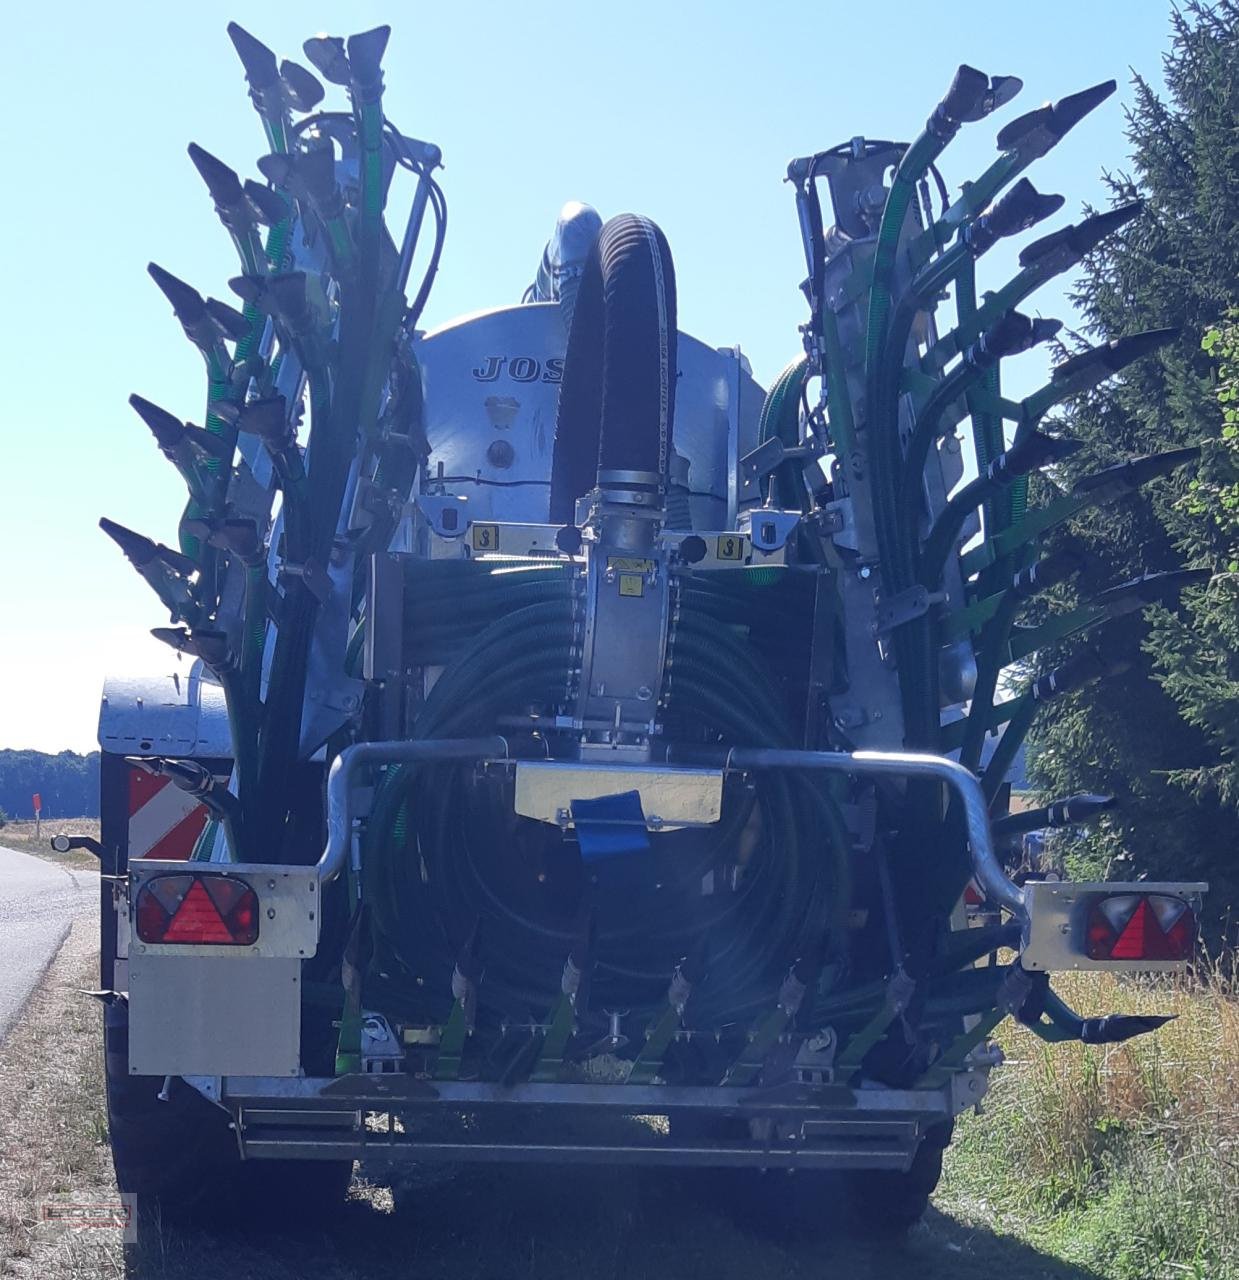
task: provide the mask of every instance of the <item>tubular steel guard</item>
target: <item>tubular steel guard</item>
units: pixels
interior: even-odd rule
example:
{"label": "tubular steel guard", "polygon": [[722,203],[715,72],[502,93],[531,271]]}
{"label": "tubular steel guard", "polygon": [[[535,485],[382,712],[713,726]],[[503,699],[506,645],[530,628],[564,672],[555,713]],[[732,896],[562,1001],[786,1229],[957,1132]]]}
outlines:
{"label": "tubular steel guard", "polygon": [[321,885],[327,884],[339,875],[347,863],[353,818],[352,791],[354,777],[358,769],[366,765],[415,763],[431,761],[507,758],[509,754],[507,739],[496,735],[487,738],[408,741],[387,741],[358,743],[345,748],[332,763],[327,780],[327,843],[316,865]]}
{"label": "tubular steel guard", "polygon": [[769,748],[734,748],[726,753],[724,767],[736,769],[782,768],[791,769],[815,769],[856,774],[883,774],[936,779],[954,790],[962,804],[968,833],[971,862],[976,880],[986,900],[1007,910],[1022,924],[1028,919],[1023,890],[1007,877],[995,854],[990,827],[988,805],[979,781],[967,768],[946,757],[921,753],[862,751],[847,753]]}
{"label": "tubular steel guard", "polygon": [[[725,753],[724,767],[732,769],[818,769],[843,773],[933,778],[951,788],[961,800],[968,833],[971,861],[976,880],[986,900],[1009,911],[1021,924],[1027,921],[1024,891],[1007,877],[994,852],[987,802],[977,777],[962,765],[946,757],[919,753],[862,751],[848,753],[768,748],[732,748]],[[365,765],[411,763],[433,760],[510,758],[508,741],[499,735],[487,738],[357,743],[341,752],[331,766],[327,786],[327,844],[316,866],[323,885],[334,879],[346,864],[353,820],[352,785],[357,770]]]}

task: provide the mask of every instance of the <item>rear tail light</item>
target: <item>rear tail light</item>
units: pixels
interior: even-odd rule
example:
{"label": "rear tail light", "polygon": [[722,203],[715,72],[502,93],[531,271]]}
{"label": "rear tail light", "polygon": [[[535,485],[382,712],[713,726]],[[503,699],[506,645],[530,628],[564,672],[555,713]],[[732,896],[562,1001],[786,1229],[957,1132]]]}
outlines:
{"label": "rear tail light", "polygon": [[1090,959],[1106,961],[1182,961],[1190,959],[1194,951],[1197,929],[1195,912],[1188,902],[1176,896],[1164,894],[1123,893],[1101,896],[1095,899],[1089,910],[1087,926],[1087,953]]}
{"label": "rear tail light", "polygon": [[259,903],[255,892],[245,881],[225,874],[203,873],[199,874],[169,874],[152,877],[141,889],[137,899],[135,914],[137,936],[142,942],[166,944],[252,945],[258,938]]}

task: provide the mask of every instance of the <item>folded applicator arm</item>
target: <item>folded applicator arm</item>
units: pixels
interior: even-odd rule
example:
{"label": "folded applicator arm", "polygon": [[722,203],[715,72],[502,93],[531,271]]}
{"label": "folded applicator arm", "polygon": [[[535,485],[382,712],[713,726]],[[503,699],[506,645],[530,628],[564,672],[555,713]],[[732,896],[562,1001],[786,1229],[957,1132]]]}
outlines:
{"label": "folded applicator arm", "polygon": [[1154,1031],[1173,1019],[1176,1015],[1140,1015],[1110,1014],[1100,1017],[1086,1018],[1075,1012],[1050,987],[1048,974],[1040,973],[1032,976],[1032,989],[1014,1016],[1040,1038],[1050,1043],[1076,1041],[1086,1044],[1101,1044],[1122,1043],[1139,1035]]}

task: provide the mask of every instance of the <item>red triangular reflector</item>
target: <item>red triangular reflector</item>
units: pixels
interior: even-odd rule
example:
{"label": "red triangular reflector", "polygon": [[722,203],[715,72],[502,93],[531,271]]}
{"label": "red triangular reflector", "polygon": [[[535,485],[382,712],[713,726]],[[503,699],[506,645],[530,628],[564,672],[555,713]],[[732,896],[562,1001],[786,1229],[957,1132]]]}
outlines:
{"label": "red triangular reflector", "polygon": [[1110,958],[1116,960],[1145,960],[1166,958],[1167,946],[1165,935],[1147,898],[1141,900],[1111,949]]}
{"label": "red triangular reflector", "polygon": [[220,913],[200,880],[195,880],[176,911],[161,941],[166,943],[199,944],[223,943],[228,945],[234,941]]}

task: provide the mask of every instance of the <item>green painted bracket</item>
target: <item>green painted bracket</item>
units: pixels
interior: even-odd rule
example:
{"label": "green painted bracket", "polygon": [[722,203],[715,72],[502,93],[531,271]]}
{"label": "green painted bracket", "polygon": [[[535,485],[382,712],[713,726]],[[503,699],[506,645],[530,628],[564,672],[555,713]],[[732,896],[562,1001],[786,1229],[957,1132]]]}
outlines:
{"label": "green painted bracket", "polygon": [[751,1034],[748,1042],[738,1058],[726,1072],[720,1082],[721,1085],[747,1085],[753,1083],[763,1068],[768,1055],[791,1020],[786,1010],[779,1006],[762,1020]]}
{"label": "green painted bracket", "polygon": [[[941,730],[940,747],[943,752],[957,749],[963,745],[966,727],[970,723],[971,716],[964,716],[943,726]],[[986,723],[986,732],[990,731],[1007,722],[1013,717],[1021,701],[1017,697],[1008,699],[991,707]]]}
{"label": "green painted bracket", "polygon": [[572,998],[562,993],[555,1005],[550,1023],[530,1073],[530,1079],[536,1081],[552,1081],[558,1079],[563,1067],[563,1053],[573,1033],[575,1024],[575,1010]]}
{"label": "green painted bracket", "polygon": [[443,1029],[433,1077],[437,1079],[449,1080],[458,1078],[468,1031],[464,1006],[461,1000],[457,999],[454,1003],[448,1019]]}
{"label": "green painted bracket", "polygon": [[1098,491],[1081,494],[1067,494],[1042,507],[1029,512],[1020,523],[1002,531],[965,554],[961,559],[961,565],[965,578],[979,572],[1054,526],[1063,522],[1090,503],[1097,501]]}
{"label": "green painted bracket", "polygon": [[681,1012],[669,1003],[661,1015],[648,1030],[645,1042],[633,1065],[629,1078],[630,1082],[650,1082],[661,1067],[665,1053],[681,1023]]}
{"label": "green painted bracket", "polygon": [[961,1067],[970,1052],[985,1040],[1008,1015],[1006,1008],[1000,1008],[983,1015],[978,1023],[969,1031],[956,1038],[927,1072],[916,1081],[915,1088],[938,1088],[948,1083],[953,1073]]}
{"label": "green painted bracket", "polygon": [[835,1070],[838,1078],[843,1080],[859,1069],[864,1059],[907,1007],[915,988],[915,982],[900,968],[888,982],[885,1001],[875,1016],[841,1045],[841,1051],[837,1057]]}

